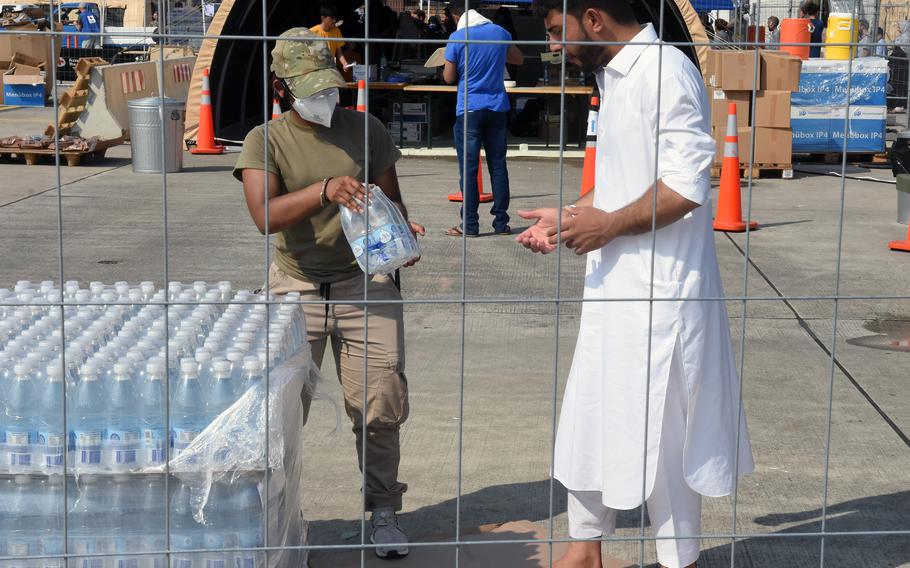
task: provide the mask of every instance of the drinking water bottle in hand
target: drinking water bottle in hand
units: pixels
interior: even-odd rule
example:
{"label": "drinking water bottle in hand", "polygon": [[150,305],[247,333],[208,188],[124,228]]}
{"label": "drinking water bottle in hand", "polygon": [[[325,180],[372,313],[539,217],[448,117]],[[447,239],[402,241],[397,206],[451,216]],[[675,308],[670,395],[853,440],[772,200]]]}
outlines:
{"label": "drinking water bottle in hand", "polygon": [[[358,263],[362,270],[371,274],[388,274],[420,255],[416,239],[400,210],[384,194],[378,186],[370,185],[364,213],[355,212],[346,207],[341,207],[341,219],[343,230]],[[367,220],[369,220],[369,235],[367,231]]]}

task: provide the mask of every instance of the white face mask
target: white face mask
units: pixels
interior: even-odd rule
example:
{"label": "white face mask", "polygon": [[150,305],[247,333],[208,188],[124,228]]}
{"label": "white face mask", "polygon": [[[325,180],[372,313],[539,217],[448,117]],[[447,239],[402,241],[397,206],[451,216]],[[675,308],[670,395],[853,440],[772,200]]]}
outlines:
{"label": "white face mask", "polygon": [[330,127],[333,114],[336,106],[340,99],[339,88],[331,88],[302,99],[294,99],[292,106],[299,116],[306,121],[315,123],[326,127]]}

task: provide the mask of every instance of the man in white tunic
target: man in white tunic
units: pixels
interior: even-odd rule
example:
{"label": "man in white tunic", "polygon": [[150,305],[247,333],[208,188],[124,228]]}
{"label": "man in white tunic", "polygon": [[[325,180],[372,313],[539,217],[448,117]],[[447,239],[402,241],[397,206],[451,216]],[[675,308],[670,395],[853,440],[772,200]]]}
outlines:
{"label": "man in white tunic", "polygon": [[[709,107],[702,78],[694,64],[677,48],[661,44],[652,25],[640,25],[626,0],[567,0],[567,13],[563,15],[563,0],[533,0],[552,41],[624,42],[620,44],[551,45],[552,50],[564,50],[568,61],[596,75],[602,95],[598,126],[595,190],[562,211],[561,235],[557,235],[557,209],[539,209],[518,214],[537,223],[516,238],[534,252],[549,253],[561,242],[587,259],[584,299],[578,341],[566,389],[557,433],[554,475],[569,490],[568,511],[570,537],[595,540],[614,531],[617,510],[631,510],[646,501],[660,564],[668,568],[693,566],[698,557],[702,496],[725,496],[734,490],[736,476],[754,469],[744,415],[740,408],[739,381],[714,245],[709,171],[716,147],[709,133]],[[575,541],[557,567],[601,567],[599,540]]]}

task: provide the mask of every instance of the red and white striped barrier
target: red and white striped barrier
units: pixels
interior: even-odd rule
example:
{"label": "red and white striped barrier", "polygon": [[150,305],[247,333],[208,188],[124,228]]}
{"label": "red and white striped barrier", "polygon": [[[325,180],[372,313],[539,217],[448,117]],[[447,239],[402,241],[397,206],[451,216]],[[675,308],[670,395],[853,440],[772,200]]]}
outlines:
{"label": "red and white striped barrier", "polygon": [[121,73],[121,85],[123,94],[129,94],[143,90],[145,86],[145,76],[143,70],[137,70],[133,71],[129,71]]}

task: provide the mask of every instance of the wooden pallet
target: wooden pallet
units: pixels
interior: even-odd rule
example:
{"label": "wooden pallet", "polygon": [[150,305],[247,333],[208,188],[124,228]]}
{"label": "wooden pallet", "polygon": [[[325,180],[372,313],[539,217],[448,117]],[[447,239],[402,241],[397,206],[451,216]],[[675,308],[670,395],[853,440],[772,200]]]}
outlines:
{"label": "wooden pallet", "polygon": [[[75,82],[70,87],[60,98],[58,106],[57,131],[59,132],[58,136],[69,134],[79,117],[85,110],[88,99],[91,70],[95,67],[109,64],[106,60],[96,57],[80,58],[75,68],[77,75]],[[45,131],[46,136],[55,137],[55,125],[49,125]]]}
{"label": "wooden pallet", "polygon": [[[751,175],[752,179],[763,179],[770,178],[793,179],[793,168],[792,164],[778,164],[754,164],[751,168]],[[746,165],[740,163],[740,179],[748,179],[750,172],[750,168]],[[712,178],[719,178],[721,174],[721,165],[713,165],[711,171]]]}
{"label": "wooden pallet", "polygon": [[[35,165],[42,161],[55,163],[54,156],[57,150],[49,149],[0,148],[0,159],[6,159],[12,161],[24,160],[25,164],[30,166]],[[107,149],[123,143],[124,138],[119,139],[98,141],[93,149],[84,151],[60,151],[61,161],[65,160],[68,166],[77,166],[84,160],[98,160],[104,158]]]}

